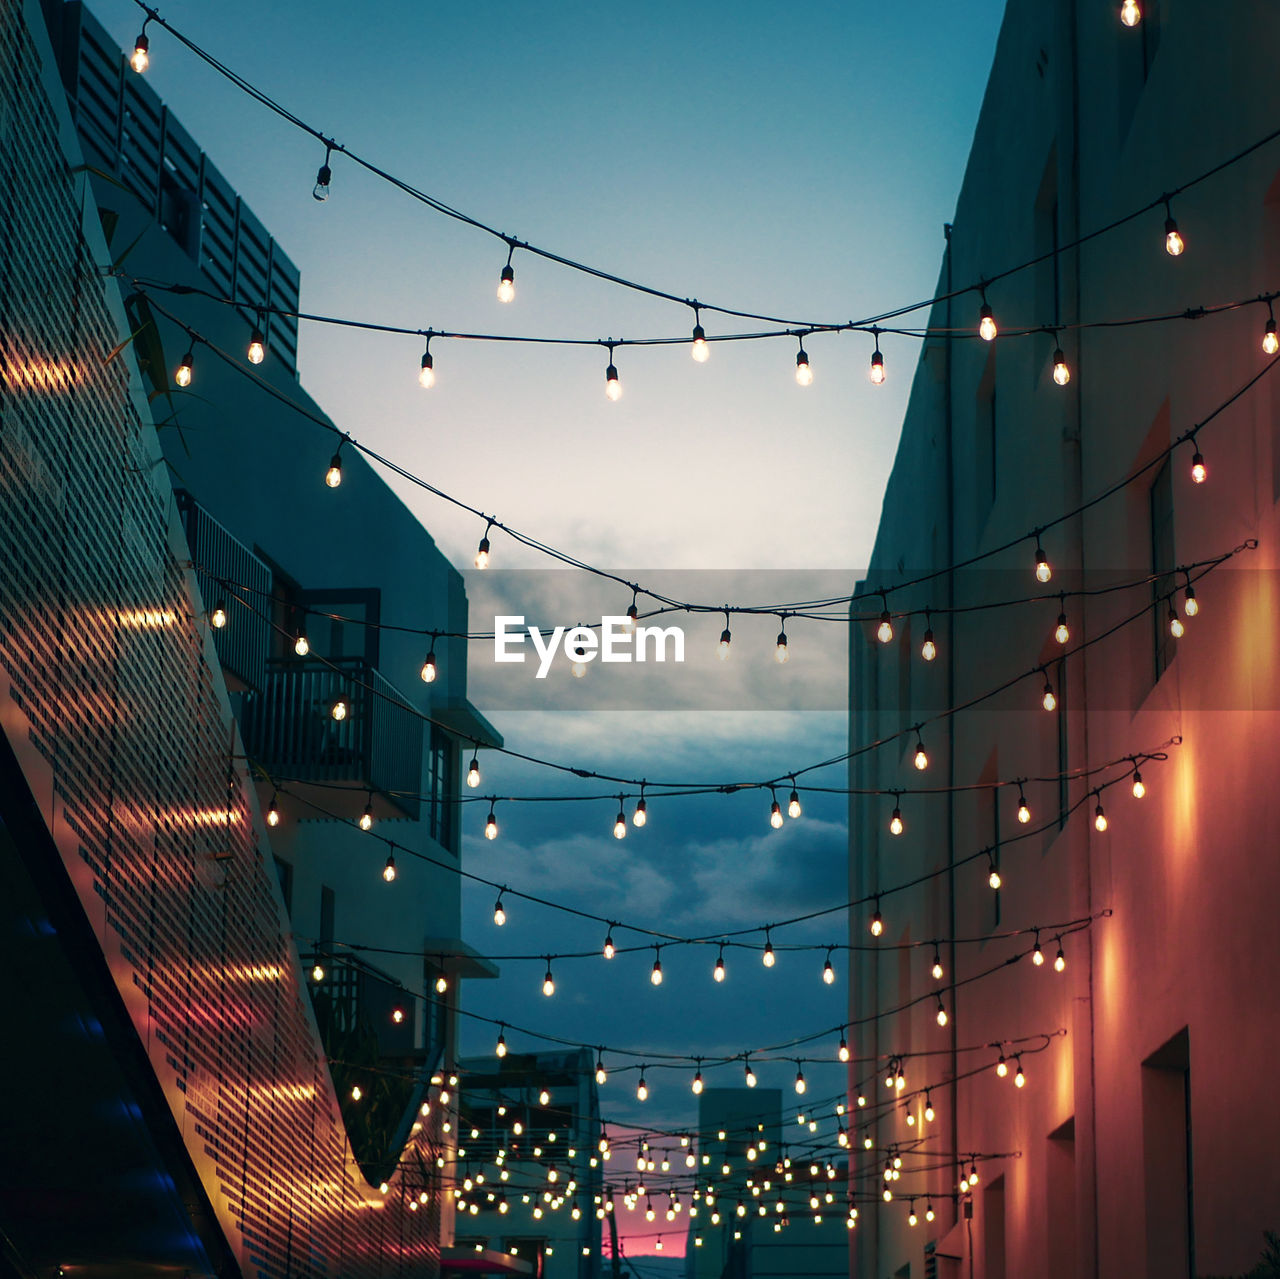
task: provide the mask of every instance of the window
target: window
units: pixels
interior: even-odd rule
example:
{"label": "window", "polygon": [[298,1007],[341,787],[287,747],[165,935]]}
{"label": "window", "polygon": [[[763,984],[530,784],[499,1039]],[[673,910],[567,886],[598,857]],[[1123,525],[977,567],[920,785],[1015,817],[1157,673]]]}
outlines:
{"label": "window", "polygon": [[334,934],[335,898],[334,889],[327,885],[321,885],[319,940],[321,949],[332,945]]}
{"label": "window", "polygon": [[1154,677],[1157,681],[1173,659],[1176,643],[1169,629],[1168,620],[1169,602],[1176,585],[1173,571],[1176,561],[1171,459],[1166,457],[1151,486],[1149,498],[1151,554],[1151,571],[1158,575],[1152,583],[1153,607]]}
{"label": "window", "polygon": [[1190,1279],[1196,1274],[1192,1166],[1192,1124],[1188,1030],[1184,1028],[1142,1064],[1142,1110],[1144,1161],[1144,1188],[1147,1229],[1147,1274],[1150,1279]]}
{"label": "window", "polygon": [[457,746],[453,739],[436,725],[432,725],[430,730],[428,767],[429,833],[442,847],[452,852],[457,853]]}
{"label": "window", "polygon": [[1076,1168],[1074,1118],[1070,1118],[1049,1136],[1046,1162],[1045,1201],[1045,1221],[1047,1225],[1048,1265],[1048,1279],[1077,1279],[1077,1247]]}
{"label": "window", "polygon": [[984,1279],[1006,1279],[1006,1243],[1005,1188],[1004,1176],[1000,1176],[987,1185],[983,1193],[983,1222],[982,1231],[984,1260],[982,1274]]}

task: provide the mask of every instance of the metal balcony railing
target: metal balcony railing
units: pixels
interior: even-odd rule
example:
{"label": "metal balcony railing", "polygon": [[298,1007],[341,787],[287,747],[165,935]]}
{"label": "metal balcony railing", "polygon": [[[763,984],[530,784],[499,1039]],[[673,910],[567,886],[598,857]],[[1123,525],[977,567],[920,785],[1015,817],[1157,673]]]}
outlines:
{"label": "metal balcony railing", "polygon": [[300,957],[313,999],[323,1010],[321,1021],[326,1032],[333,1038],[375,1034],[380,1055],[408,1059],[415,1053],[417,1014],[415,997],[392,977],[381,970],[352,956],[336,955],[322,949]]}
{"label": "metal balcony railing", "polygon": [[[176,496],[203,601],[208,611],[223,605],[226,615],[226,625],[212,630],[215,648],[220,662],[232,685],[240,684],[252,690],[262,690],[266,681],[266,666],[272,631],[267,613],[272,585],[271,568],[202,508],[186,491],[176,490]],[[230,590],[220,582],[236,583],[236,590]]]}
{"label": "metal balcony railing", "polygon": [[[304,781],[346,783],[388,796],[400,811],[415,820],[420,812],[416,796],[421,787],[424,724],[393,685],[363,659],[341,659],[330,662],[308,659],[274,659],[267,661],[264,687],[244,699],[241,729],[250,756],[275,775]],[[331,711],[340,698],[345,702],[345,716],[336,720]]]}

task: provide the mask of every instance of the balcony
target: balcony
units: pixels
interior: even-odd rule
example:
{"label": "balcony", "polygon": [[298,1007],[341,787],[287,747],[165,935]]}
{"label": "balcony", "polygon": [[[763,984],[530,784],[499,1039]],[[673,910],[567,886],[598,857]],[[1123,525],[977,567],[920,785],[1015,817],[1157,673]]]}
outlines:
{"label": "balcony", "polygon": [[[305,795],[322,810],[314,816],[354,817],[365,806],[367,790],[398,811],[379,815],[419,818],[418,792],[421,788],[424,724],[395,687],[363,659],[348,658],[325,662],[312,659],[275,659],[267,661],[263,688],[245,696],[240,727],[249,756],[274,776],[294,781],[346,785],[347,790],[315,787]],[[336,720],[331,708],[340,698],[346,702],[346,717]]]}
{"label": "balcony", "polygon": [[[259,690],[264,686],[271,633],[268,611],[273,579],[269,566],[218,522],[184,490],[176,490],[176,497],[201,595],[207,610],[221,604],[226,610],[226,625],[212,629],[215,650],[231,690]],[[236,583],[234,590],[221,583]]]}

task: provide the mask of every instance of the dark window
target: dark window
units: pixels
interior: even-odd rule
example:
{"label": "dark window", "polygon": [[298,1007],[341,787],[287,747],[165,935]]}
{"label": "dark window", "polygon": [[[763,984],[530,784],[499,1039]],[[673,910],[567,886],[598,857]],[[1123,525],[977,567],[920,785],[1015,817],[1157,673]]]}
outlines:
{"label": "dark window", "polygon": [[458,745],[448,734],[434,725],[430,729],[428,767],[429,831],[432,838],[449,851],[457,853],[457,817],[458,813],[457,774]]}
{"label": "dark window", "polygon": [[1142,1082],[1144,1181],[1147,1230],[1147,1274],[1150,1279],[1189,1279],[1196,1274],[1192,1166],[1192,1124],[1188,1031],[1183,1030],[1143,1063]]}
{"label": "dark window", "polygon": [[1003,1175],[987,1185],[983,1194],[983,1244],[984,1264],[981,1272],[985,1279],[1007,1279],[1006,1249],[1005,1188]]}
{"label": "dark window", "polygon": [[1152,586],[1153,608],[1154,678],[1158,680],[1173,658],[1176,642],[1169,628],[1169,606],[1176,583],[1173,571],[1176,563],[1172,476],[1170,459],[1166,458],[1151,486],[1149,497],[1151,552],[1151,570],[1156,576]]}
{"label": "dark window", "polygon": [[319,940],[321,947],[332,945],[334,936],[335,896],[333,888],[323,884],[321,888]]}

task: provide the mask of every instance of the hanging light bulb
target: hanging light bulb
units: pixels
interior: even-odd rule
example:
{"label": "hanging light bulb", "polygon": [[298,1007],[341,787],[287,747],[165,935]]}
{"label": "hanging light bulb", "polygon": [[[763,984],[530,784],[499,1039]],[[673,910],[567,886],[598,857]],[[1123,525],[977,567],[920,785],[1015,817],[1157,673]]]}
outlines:
{"label": "hanging light bulb", "polygon": [[909,1226],[914,1227],[918,1224],[918,1218],[913,1205],[909,1211],[908,1218]]}
{"label": "hanging light bulb", "polygon": [[1031,820],[1032,814],[1024,793],[1020,787],[1019,796],[1019,803],[1017,813],[1017,819],[1020,824],[1028,824]]}
{"label": "hanging light bulb", "polygon": [[374,823],[374,816],[370,799],[360,817],[358,823],[361,830],[366,831],[371,830]]}
{"label": "hanging light bulb", "polygon": [[726,970],[723,958],[723,946],[718,956],[713,971],[713,978],[718,983],[723,983],[726,975]]}
{"label": "hanging light bulb", "polygon": [[938,1005],[936,1015],[936,1021],[939,1027],[945,1027],[948,1022],[948,1015],[944,1005],[940,998]]}
{"label": "hanging light bulb", "polygon": [[787,811],[788,816],[794,819],[799,818],[802,814],[802,808],[798,792],[798,790],[794,789],[790,792]]}
{"label": "hanging light bulb", "polygon": [[136,73],[141,74],[145,73],[149,66],[149,39],[145,33],[146,25],[151,19],[149,17],[144,21],[142,30],[136,39],[134,48],[129,59],[130,66]]}
{"label": "hanging light bulb", "polygon": [[619,796],[620,808],[613,827],[613,834],[616,840],[620,840],[625,839],[627,832],[627,821],[625,812],[621,806],[623,802],[623,797]]}
{"label": "hanging light bulb", "polygon": [[632,824],[638,828],[645,827],[647,820],[647,805],[642,786],[642,792],[639,798],[632,816]]}
{"label": "hanging light bulb", "polygon": [[882,385],[886,379],[886,372],[884,359],[878,344],[878,330],[872,329],[875,336],[875,347],[871,360],[869,375],[870,381],[875,385]]}
{"label": "hanging light bulb", "polygon": [[941,980],[944,975],[944,969],[941,961],[940,952],[935,945],[935,950],[931,970],[931,974],[934,980]]}
{"label": "hanging light bulb", "polygon": [[1140,799],[1146,796],[1146,787],[1140,772],[1135,769],[1132,780],[1132,793],[1135,798]]}
{"label": "hanging light bulb", "polygon": [[937,655],[937,648],[933,632],[931,628],[927,628],[925,632],[921,650],[921,656],[924,661],[931,662],[935,660]]}
{"label": "hanging light bulb", "polygon": [[1200,485],[1207,480],[1207,467],[1202,454],[1197,448],[1193,455],[1190,474],[1193,482]]}
{"label": "hanging light bulb", "polygon": [[770,824],[772,828],[777,829],[781,828],[784,823],[784,818],[781,807],[775,796],[772,800],[770,814]]}
{"label": "hanging light bulb", "polygon": [[888,644],[893,640],[894,630],[890,614],[887,607],[882,610],[876,634],[879,642],[883,644]]}
{"label": "hanging light bulb", "polygon": [[691,1083],[691,1090],[696,1096],[702,1093],[704,1086],[703,1076],[699,1066]]}
{"label": "hanging light bulb", "polygon": [[730,654],[730,649],[732,636],[728,625],[729,617],[726,611],[726,624],[722,632],[719,640],[718,655],[719,660],[726,661]]}
{"label": "hanging light bulb", "polygon": [[649,1095],[649,1090],[645,1076],[642,1070],[637,1086],[636,1095],[638,1100],[642,1102],[647,1100]]}
{"label": "hanging light bulb", "polygon": [[980,315],[979,336],[986,342],[994,341],[998,332],[992,309],[984,297]]}
{"label": "hanging light bulb", "polygon": [[255,365],[261,364],[265,357],[265,337],[260,327],[255,326],[252,331],[247,351],[247,358],[249,362]]}
{"label": "hanging light bulb", "polygon": [[1199,611],[1199,606],[1194,587],[1189,581],[1184,592],[1184,614],[1189,617],[1196,616]]}
{"label": "hanging light bulb", "polygon": [[491,521],[486,529],[486,533],[481,539],[473,562],[476,569],[483,570],[488,568],[490,560],[490,542],[488,536],[488,530],[493,526]]}
{"label": "hanging light bulb", "polygon": [[498,832],[498,826],[494,809],[491,807],[487,817],[484,829],[485,837],[490,840],[496,839]]}
{"label": "hanging light bulb", "polygon": [[776,962],[776,956],[766,929],[766,942],[762,954],[762,962],[763,966],[770,968],[774,967]]}
{"label": "hanging light bulb", "polygon": [[346,719],[348,714],[348,704],[344,697],[340,697],[332,704],[330,712],[332,718],[336,721],[340,722]]}
{"label": "hanging light bulb", "polygon": [[324,981],[326,973],[322,964],[317,962],[313,967],[310,974],[313,982],[320,983]]}
{"label": "hanging light bulb", "polygon": [[1141,19],[1141,11],[1137,0],[1123,0],[1120,10],[1120,19],[1125,26],[1131,28],[1137,26]]}
{"label": "hanging light bulb", "polygon": [[992,890],[997,891],[1002,887],[1003,880],[994,860],[994,856],[989,857],[989,867],[988,882],[989,886]]}
{"label": "hanging light bulb", "polygon": [[1025,1087],[1026,1078],[1020,1063],[1020,1057],[1015,1057],[1015,1063],[1016,1071],[1014,1079],[1016,1087],[1021,1088]]}
{"label": "hanging light bulb", "polygon": [[922,738],[918,736],[913,762],[915,768],[919,771],[923,771],[927,769],[929,764],[929,760],[922,741]]}
{"label": "hanging light bulb", "polygon": [[660,959],[660,948],[655,948],[655,958],[650,977],[651,983],[655,986],[661,985],[663,980],[663,974]]}
{"label": "hanging light bulb", "polygon": [[835,971],[831,959],[831,953],[829,949],[824,964],[822,976],[824,984],[830,985],[834,984],[836,977]]}
{"label": "hanging light bulb", "polygon": [[1065,954],[1061,942],[1059,938],[1057,951],[1053,965],[1056,972],[1060,973],[1064,971],[1066,967],[1066,963]]}
{"label": "hanging light bulb", "polygon": [[575,678],[583,678],[587,670],[587,661],[585,649],[580,645],[574,648],[573,652],[574,660],[571,664],[571,675]]}
{"label": "hanging light bulb", "polygon": [[385,882],[389,883],[394,882],[397,874],[397,869],[393,852],[388,854],[382,873]]}
{"label": "hanging light bulb", "polygon": [[612,359],[612,347],[610,347],[610,360],[606,369],[606,397],[614,403],[620,399],[622,392],[618,371]]}
{"label": "hanging light bulb", "polygon": [[746,1086],[753,1089],[757,1083],[757,1078],[749,1062],[748,1060],[744,1064],[744,1077]]}
{"label": "hanging light bulb", "polygon": [[1045,960],[1038,933],[1037,933],[1031,958],[1033,965],[1040,967],[1044,965]]}
{"label": "hanging light bulb", "polygon": [[189,349],[180,362],[175,373],[175,382],[177,386],[184,388],[190,386],[193,376],[193,351]]}
{"label": "hanging light bulb", "polygon": [[[449,983],[447,977],[442,973],[435,980],[434,987],[437,994],[443,995],[447,992]],[[447,1102],[447,1094],[442,1091],[441,1098],[442,1103]]]}
{"label": "hanging light bulb", "polygon": [[1280,349],[1280,337],[1278,337],[1276,320],[1272,317],[1267,320],[1261,347],[1266,355],[1275,355]]}
{"label": "hanging light bulb", "polygon": [[932,1105],[930,1095],[926,1090],[924,1114],[924,1119],[928,1122],[933,1122],[935,1118],[935,1111]]}
{"label": "hanging light bulb", "polygon": [[1042,695],[1042,704],[1045,710],[1050,712],[1055,710],[1057,706],[1057,700],[1051,683],[1046,676],[1046,680]]}
{"label": "hanging light bulb", "polygon": [[1182,255],[1185,249],[1185,242],[1179,230],[1178,225],[1170,211],[1168,201],[1166,201],[1166,208],[1167,216],[1165,224],[1165,242],[1166,252],[1171,256],[1177,257]]}
{"label": "hanging light bulb", "polygon": [[319,167],[315,184],[313,188],[313,198],[319,202],[324,202],[329,198],[332,174],[329,162],[330,152],[326,147],[326,155],[324,163]]}
{"label": "hanging light bulb", "polygon": [[221,629],[225,627],[228,621],[226,606],[224,601],[219,600],[209,614],[210,625],[215,629]]}
{"label": "hanging light bulb", "polygon": [[889,824],[890,833],[895,836],[902,835],[904,828],[904,824],[901,813],[900,808],[895,805]]}
{"label": "hanging light bulb", "polygon": [[1001,1050],[998,1062],[995,1068],[998,1077],[1003,1078],[1007,1076],[1008,1072],[1008,1064],[1002,1050]]}
{"label": "hanging light bulb", "polygon": [[509,303],[513,301],[515,296],[514,275],[513,267],[508,263],[502,270],[500,274],[500,280],[497,290],[497,299],[503,303]]}
{"label": "hanging light bulb", "polygon": [[872,936],[877,937],[882,936],[884,929],[884,922],[879,907],[877,898],[877,902],[869,927]]}
{"label": "hanging light bulb", "polygon": [[1065,611],[1060,612],[1054,634],[1055,641],[1062,645],[1066,645],[1070,639],[1070,632]]}
{"label": "hanging light bulb", "polygon": [[839,1061],[846,1063],[850,1060],[850,1051],[844,1033],[842,1032],[837,1052],[837,1056]]}
{"label": "hanging light bulb", "polygon": [[1035,576],[1040,583],[1047,583],[1052,578],[1052,570],[1045,552],[1037,539],[1035,554]]}
{"label": "hanging light bulb", "polygon": [[602,951],[603,955],[606,960],[611,960],[616,955],[616,950],[612,933],[612,928],[610,925]]}
{"label": "hanging light bulb", "polygon": [[493,914],[493,921],[495,926],[503,927],[507,921],[507,916],[504,905],[502,893],[500,893],[495,903]]}
{"label": "hanging light bulb", "polygon": [[507,1045],[505,1039],[504,1028],[500,1026],[500,1032],[498,1036],[495,1048],[496,1055],[500,1058],[506,1057],[507,1051]]}
{"label": "hanging light bulb", "polygon": [[555,991],[555,984],[550,963],[550,959],[548,956],[547,963],[547,968],[542,987],[542,991],[545,997],[550,997],[554,995]]}
{"label": "hanging light bulb", "polygon": [[699,321],[698,309],[695,307],[695,324],[692,331],[692,342],[691,351],[692,357],[696,362],[705,363],[709,357],[709,346],[706,339],[704,330]]}
{"label": "hanging light bulb", "polygon": [[342,469],[340,453],[341,442],[331,460],[324,477],[325,484],[333,490],[342,484]]}
{"label": "hanging light bulb", "polygon": [[1168,618],[1170,634],[1175,638],[1181,638],[1185,632],[1185,628],[1183,623],[1177,613],[1172,597],[1170,597],[1168,613]]}
{"label": "hanging light bulb", "polygon": [[1055,349],[1053,360],[1053,379],[1058,386],[1065,386],[1071,381],[1071,374],[1063,349],[1059,347]]}
{"label": "hanging light bulb", "polygon": [[784,629],[779,632],[777,637],[774,656],[778,664],[786,664],[789,660],[788,638]]}
{"label": "hanging light bulb", "polygon": [[297,655],[301,657],[307,656],[309,652],[309,642],[304,629],[300,630],[297,635],[294,644],[294,650]]}
{"label": "hanging light bulb", "polygon": [[268,826],[272,827],[276,827],[280,824],[281,818],[276,796],[274,791],[267,809],[265,819]]}
{"label": "hanging light bulb", "polygon": [[607,1080],[607,1073],[602,1058],[602,1049],[598,1053],[595,1074],[596,1081],[599,1086],[603,1086]]}
{"label": "hanging light bulb", "polygon": [[425,389],[431,389],[436,384],[436,376],[434,370],[433,357],[427,348],[422,356],[418,378],[420,386]]}
{"label": "hanging light bulb", "polygon": [[796,358],[796,364],[795,377],[798,384],[804,387],[811,385],[813,377],[808,355],[803,346],[803,338]]}
{"label": "hanging light bulb", "polygon": [[801,1064],[797,1061],[798,1070],[794,1085],[796,1094],[804,1094],[807,1088],[807,1084],[803,1073]]}

